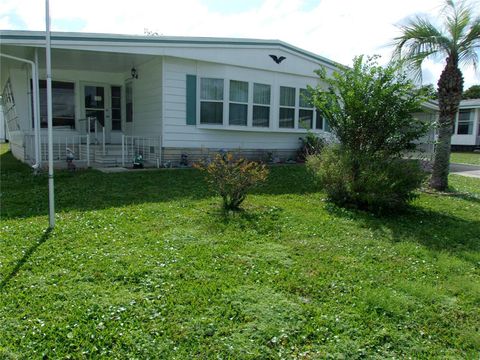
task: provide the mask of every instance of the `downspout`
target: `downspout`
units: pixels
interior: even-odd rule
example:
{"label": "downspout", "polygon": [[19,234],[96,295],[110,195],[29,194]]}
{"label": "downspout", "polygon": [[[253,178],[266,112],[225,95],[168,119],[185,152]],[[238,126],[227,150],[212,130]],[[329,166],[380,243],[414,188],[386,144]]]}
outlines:
{"label": "downspout", "polygon": [[40,167],[40,156],[39,151],[40,147],[39,140],[40,140],[39,115],[38,104],[39,106],[38,97],[38,77],[36,63],[30,60],[17,57],[1,53],[0,52],[0,57],[3,57],[22,62],[30,64],[32,71],[32,82],[34,82],[33,91],[33,105],[34,109],[33,114],[34,118],[35,142],[35,163],[32,168],[36,169]]}

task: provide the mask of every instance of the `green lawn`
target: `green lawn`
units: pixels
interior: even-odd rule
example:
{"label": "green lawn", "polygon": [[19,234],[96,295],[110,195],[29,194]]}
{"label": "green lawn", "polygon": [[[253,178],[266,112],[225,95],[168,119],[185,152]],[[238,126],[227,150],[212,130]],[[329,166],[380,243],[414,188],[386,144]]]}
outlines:
{"label": "green lawn", "polygon": [[53,231],[47,232],[47,179],[45,175],[35,177],[6,152],[1,157],[0,298],[0,359],[108,358],[143,359],[229,359],[407,358],[478,358],[480,354],[480,180],[451,175],[453,191],[444,195],[422,193],[407,214],[379,219],[364,213],[341,209],[327,204],[322,193],[317,192],[303,166],[272,167],[269,183],[247,199],[244,212],[224,216],[218,210],[219,199],[209,195],[201,176],[196,170],[168,170],[105,174],[93,170],[56,173],[57,225]]}
{"label": "green lawn", "polygon": [[452,152],[451,155],[451,162],[464,164],[479,165],[480,167],[480,153],[468,152]]}

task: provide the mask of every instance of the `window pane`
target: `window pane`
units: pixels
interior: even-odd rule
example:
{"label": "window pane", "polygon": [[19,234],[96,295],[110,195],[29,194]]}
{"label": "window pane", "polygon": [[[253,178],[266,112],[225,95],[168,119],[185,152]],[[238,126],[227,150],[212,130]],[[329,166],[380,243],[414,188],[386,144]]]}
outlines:
{"label": "window pane", "polygon": [[271,93],[271,89],[270,85],[260,84],[254,83],[254,90],[253,101],[255,104],[259,104],[270,105]]}
{"label": "window pane", "polygon": [[111,89],[112,94],[110,95],[113,97],[120,97],[121,95],[121,87],[119,86],[112,86]]}
{"label": "window pane", "polygon": [[119,109],[112,109],[112,120],[121,120],[121,110]]}
{"label": "window pane", "polygon": [[313,105],[311,100],[311,96],[308,90],[306,89],[300,89],[299,96],[299,105],[300,107],[309,108],[313,108]]}
{"label": "window pane", "polygon": [[280,105],[283,106],[295,106],[295,88],[281,86],[280,89]]}
{"label": "window pane", "polygon": [[104,88],[99,86],[85,86],[85,108],[94,108],[99,109],[104,108],[105,101],[104,96]]}
{"label": "window pane", "polygon": [[229,124],[232,125],[242,125],[246,126],[247,124],[247,105],[230,103],[229,106]]}
{"label": "window pane", "polygon": [[219,102],[201,102],[201,106],[200,121],[201,124],[223,124],[223,103]]}
{"label": "window pane", "polygon": [[224,83],[223,79],[201,78],[201,100],[223,100],[223,91]]}
{"label": "window pane", "polygon": [[125,85],[125,89],[126,109],[126,122],[132,122],[133,120],[133,94],[132,83],[128,81]]}
{"label": "window pane", "polygon": [[253,106],[253,121],[252,125],[256,127],[269,127],[270,109],[270,107],[264,106],[255,106],[257,105]]}
{"label": "window pane", "polygon": [[462,135],[471,135],[473,131],[473,122],[459,122],[457,132],[457,134]]}
{"label": "window pane", "polygon": [[319,111],[317,109],[316,116],[316,129],[323,129],[323,119]]}
{"label": "window pane", "polygon": [[299,112],[299,127],[305,129],[310,129],[312,128],[313,118],[313,110],[304,110],[300,109]]}
{"label": "window pane", "polygon": [[459,121],[468,121],[470,120],[470,116],[471,112],[470,110],[460,110],[459,113]]}
{"label": "window pane", "polygon": [[112,130],[121,130],[121,120],[113,120],[112,118]]}
{"label": "window pane", "polygon": [[[52,81],[52,126],[66,126],[71,128],[75,128],[75,106],[74,83],[56,81]],[[47,103],[46,84],[46,80],[39,80],[40,116],[40,123],[41,127],[47,127]]]}
{"label": "window pane", "polygon": [[294,109],[286,108],[280,108],[279,127],[282,128],[294,128],[294,114],[295,110]]}
{"label": "window pane", "polygon": [[237,81],[231,80],[230,83],[230,101],[241,102],[247,103],[248,101],[248,82]]}

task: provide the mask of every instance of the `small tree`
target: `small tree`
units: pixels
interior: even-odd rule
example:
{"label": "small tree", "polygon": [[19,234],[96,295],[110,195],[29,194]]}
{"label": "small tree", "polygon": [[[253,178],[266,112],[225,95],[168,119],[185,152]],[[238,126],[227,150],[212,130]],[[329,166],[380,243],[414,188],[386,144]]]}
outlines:
{"label": "small tree", "polygon": [[[354,58],[353,68],[344,67],[328,76],[325,69],[318,70],[318,74],[322,82],[327,85],[327,91],[321,86],[310,89],[314,104],[321,115],[327,119],[331,130],[339,141],[339,146],[307,161],[309,166],[317,176],[331,200],[340,205],[348,204],[377,212],[381,212],[398,208],[414,197],[412,193],[421,183],[423,175],[419,165],[404,161],[402,157],[405,152],[414,150],[416,146],[414,141],[424,135],[431,125],[416,119],[413,114],[420,112],[422,103],[429,98],[427,88],[418,88],[394,65],[383,67],[379,66],[375,56],[365,61],[362,56]],[[403,179],[410,176],[414,181]]]}
{"label": "small tree", "polygon": [[321,81],[328,86],[326,91],[321,85],[311,91],[314,104],[323,117],[327,118],[331,130],[345,149],[353,153],[360,153],[373,156],[398,156],[406,150],[412,150],[416,147],[413,142],[425,134],[430,125],[419,121],[412,115],[422,111],[421,105],[429,99],[428,90],[424,88],[417,88],[411,80],[401,71],[399,66],[393,65],[382,67],[377,63],[377,56],[369,57],[366,62],[362,56],[354,58],[353,68],[343,67],[329,76],[324,68],[317,71]]}
{"label": "small tree", "polygon": [[206,179],[212,189],[222,197],[224,210],[238,210],[245,199],[249,191],[260,183],[265,181],[268,176],[268,168],[263,164],[247,160],[243,158],[235,159],[232,153],[217,154],[213,160],[208,163],[204,162],[193,165],[206,173]]}
{"label": "small tree", "polygon": [[480,99],[480,85],[472,85],[472,86],[463,92],[462,99]]}

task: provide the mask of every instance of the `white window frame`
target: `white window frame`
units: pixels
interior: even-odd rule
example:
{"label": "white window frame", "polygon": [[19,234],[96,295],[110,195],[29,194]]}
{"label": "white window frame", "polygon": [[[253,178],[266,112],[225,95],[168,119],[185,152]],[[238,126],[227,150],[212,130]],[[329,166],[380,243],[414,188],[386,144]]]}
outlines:
{"label": "white window frame", "polygon": [[[251,82],[252,90],[251,113],[250,122],[250,126],[254,129],[267,129],[272,128],[272,94],[273,96],[272,90],[273,86],[270,84],[261,83],[257,82]],[[269,111],[268,126],[254,126],[253,123],[253,109],[255,106],[262,107],[268,107]],[[270,91],[269,102],[270,103],[266,104],[255,103],[254,98],[254,89],[255,85],[269,86]]]}
{"label": "white window frame", "polygon": [[[459,109],[457,116],[457,119],[456,130],[455,134],[461,136],[469,136],[473,135],[474,131],[474,110],[472,109]],[[471,133],[461,134],[459,133],[459,129],[460,125],[466,125],[464,124],[468,124],[472,131]],[[467,120],[460,120],[460,116],[461,112],[468,112],[469,114],[469,119]]]}
{"label": "white window frame", "polygon": [[[249,109],[251,105],[251,99],[250,95],[251,91],[250,86],[251,82],[243,80],[229,79],[228,80],[228,99],[227,104],[228,112],[227,110],[228,116],[226,120],[226,125],[230,127],[240,127],[244,128],[249,126],[249,113],[250,113]],[[246,105],[247,109],[247,114],[246,123],[245,125],[235,124],[230,124],[230,104]],[[230,98],[230,91],[231,83],[232,81],[246,83],[247,85],[247,102],[232,101]]]}
{"label": "white window frame", "polygon": [[[294,86],[290,86],[280,85],[278,95],[279,93],[278,106],[279,111],[278,114],[278,128],[280,129],[293,130],[298,129],[298,98],[297,94],[298,92],[298,88]],[[287,109],[293,109],[294,119],[293,123],[293,127],[284,127],[280,126],[280,116],[281,110],[282,108]],[[294,104],[293,106],[289,105],[282,105],[281,102],[281,91],[282,86],[284,88],[294,89]]]}
{"label": "white window frame", "polygon": [[[197,124],[199,125],[216,126],[220,127],[227,126],[228,122],[228,101],[225,100],[227,95],[229,94],[229,81],[225,81],[228,79],[218,77],[208,76],[199,76],[199,81],[197,81],[197,92],[198,96],[197,103]],[[202,102],[210,102],[221,103],[223,108],[222,113],[222,123],[202,123],[201,112],[201,106]],[[223,91],[222,100],[218,100],[202,99],[202,92],[201,83],[203,79],[207,79],[222,80],[223,82]]]}

